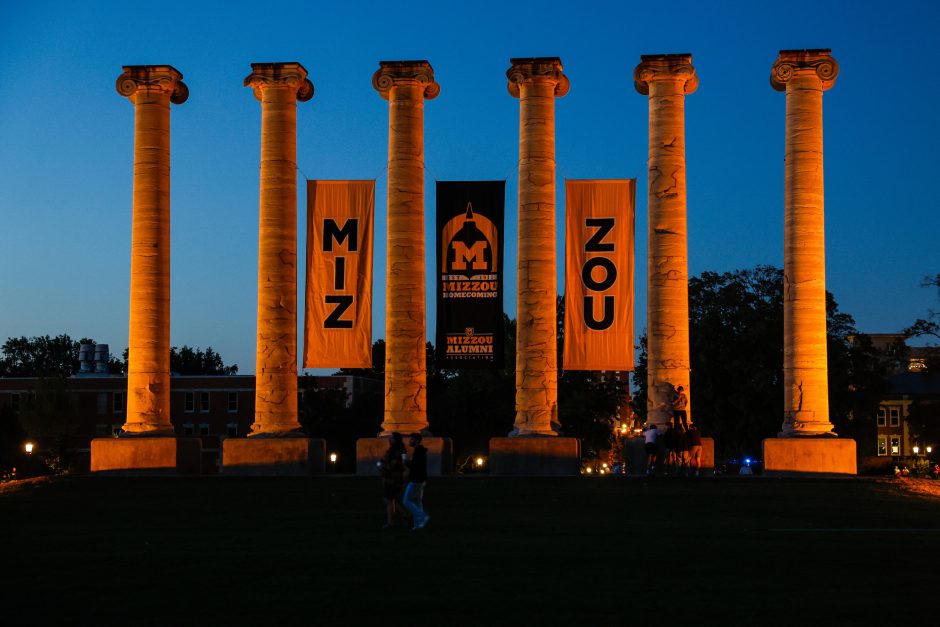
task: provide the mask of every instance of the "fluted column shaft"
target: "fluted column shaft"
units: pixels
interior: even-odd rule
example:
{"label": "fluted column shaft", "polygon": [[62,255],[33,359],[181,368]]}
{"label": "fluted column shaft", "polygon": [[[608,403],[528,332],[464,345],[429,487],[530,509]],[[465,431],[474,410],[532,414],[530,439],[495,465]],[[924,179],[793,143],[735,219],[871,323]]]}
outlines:
{"label": "fluted column shaft", "polygon": [[186,100],[188,91],[179,72],[170,66],[126,66],[117,83],[118,92],[131,99],[135,106],[135,135],[132,222],[127,415],[124,431],[133,435],[165,435],[173,432],[170,416],[170,102],[180,104]]}
{"label": "fluted column shaft", "polygon": [[428,425],[426,406],[426,333],[424,215],[424,100],[436,97],[439,89],[433,78],[433,71],[427,62],[382,62],[373,79],[374,86],[389,103],[387,233],[385,404],[381,435],[427,431]]}
{"label": "fluted column shaft", "polygon": [[829,419],[825,263],[823,157],[823,124],[822,109],[823,91],[831,87],[839,69],[827,51],[812,51],[782,51],[775,65],[771,79],[773,88],[786,91],[786,120],[784,238],[784,415],[782,435],[831,435],[832,425]]}
{"label": "fluted column shaft", "polygon": [[690,382],[686,174],[684,112],[684,96],[696,90],[697,80],[690,55],[645,55],[634,73],[637,90],[649,96],[648,209],[648,405],[648,422],[663,428],[672,420],[672,399],[676,389],[681,386],[689,402],[686,410],[688,418],[692,420],[692,398]]}
{"label": "fluted column shaft", "polygon": [[520,99],[520,132],[518,210],[518,247],[516,378],[516,414],[512,436],[556,436],[559,428],[557,416],[557,358],[555,213],[556,209],[555,150],[555,98],[567,93],[569,85],[557,58],[536,59],[513,59],[508,73],[510,93]]}
{"label": "fluted column shaft", "polygon": [[297,401],[297,361],[296,338],[297,331],[296,168],[296,101],[312,98],[313,88],[303,67],[295,63],[252,64],[253,73],[245,79],[245,85],[253,88],[262,106],[260,175],[260,189],[255,419],[249,435],[280,435],[299,432]]}

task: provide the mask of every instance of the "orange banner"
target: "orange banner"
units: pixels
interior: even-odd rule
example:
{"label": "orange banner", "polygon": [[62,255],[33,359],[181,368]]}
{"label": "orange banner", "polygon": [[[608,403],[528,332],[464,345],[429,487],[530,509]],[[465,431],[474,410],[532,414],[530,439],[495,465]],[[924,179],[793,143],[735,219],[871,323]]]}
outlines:
{"label": "orange banner", "polygon": [[634,267],[635,179],[619,180],[566,180],[566,261],[564,343],[563,368],[569,370],[633,371],[634,366],[633,310],[634,306]]}
{"label": "orange banner", "polygon": [[372,257],[373,243],[374,181],[321,181],[307,180],[307,261],[303,367],[308,368],[370,368],[372,364]]}

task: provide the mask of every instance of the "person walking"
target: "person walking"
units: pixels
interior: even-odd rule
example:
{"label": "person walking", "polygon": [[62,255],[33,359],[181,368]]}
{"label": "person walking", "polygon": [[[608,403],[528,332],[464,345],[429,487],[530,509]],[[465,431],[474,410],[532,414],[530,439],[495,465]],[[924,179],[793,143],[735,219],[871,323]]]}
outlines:
{"label": "person walking", "polygon": [[412,531],[425,528],[430,518],[423,508],[423,494],[427,477],[427,450],[421,443],[423,436],[419,433],[411,433],[409,441],[409,445],[413,450],[411,459],[406,462],[409,471],[407,484],[404,492],[403,503],[405,507],[412,515],[413,524]]}
{"label": "person walking", "polygon": [[386,506],[387,521],[382,529],[389,529],[395,526],[397,519],[405,514],[402,502],[402,494],[404,486],[404,472],[405,468],[404,461],[407,455],[402,436],[399,432],[393,432],[390,439],[389,447],[381,461],[381,476],[383,488],[383,495]]}
{"label": "person walking", "polygon": [[689,467],[694,476],[699,476],[701,467],[702,447],[702,440],[701,435],[694,423],[689,426],[688,434],[689,448]]}
{"label": "person walking", "polygon": [[657,460],[657,441],[659,433],[657,427],[650,423],[644,433],[645,445],[645,449],[647,456],[647,465],[646,476],[652,476],[655,470],[655,464]]}

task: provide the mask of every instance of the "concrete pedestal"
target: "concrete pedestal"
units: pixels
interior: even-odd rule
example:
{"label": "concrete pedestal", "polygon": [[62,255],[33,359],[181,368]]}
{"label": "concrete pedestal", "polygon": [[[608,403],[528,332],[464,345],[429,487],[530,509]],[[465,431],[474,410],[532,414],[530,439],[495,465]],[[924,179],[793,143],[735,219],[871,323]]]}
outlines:
{"label": "concrete pedestal", "polygon": [[856,442],[850,439],[823,437],[766,438],[763,442],[764,476],[786,476],[803,477],[826,476],[849,476],[857,474],[856,449]]}
{"label": "concrete pedestal", "polygon": [[580,442],[577,438],[531,436],[533,437],[514,437],[494,438],[490,440],[489,461],[490,474],[506,476],[577,476],[580,472]]}
{"label": "concrete pedestal", "polygon": [[[643,437],[628,438],[624,443],[624,458],[627,465],[627,474],[633,476],[641,476],[646,474],[647,456],[645,449],[645,441]],[[713,474],[715,462],[714,449],[714,439],[702,437],[702,443],[700,475]],[[657,475],[664,471],[664,462],[665,448],[663,438],[658,439],[658,460],[656,466]]]}
{"label": "concrete pedestal", "polygon": [[[356,457],[357,461],[357,475],[368,476],[376,476],[380,474],[380,469],[378,462],[382,459],[389,447],[390,438],[362,438],[357,441]],[[448,438],[434,437],[424,437],[421,444],[428,449],[428,476],[439,476],[452,473],[453,469],[452,441]],[[407,445],[407,436],[405,436],[406,448],[410,456],[411,450]]]}
{"label": "concrete pedestal", "polygon": [[325,457],[326,445],[325,440],[299,437],[257,437],[253,438],[233,438],[225,439],[222,444],[222,474],[244,476],[306,476],[325,473]]}
{"label": "concrete pedestal", "polygon": [[168,475],[199,474],[201,470],[201,442],[198,438],[148,437],[137,437],[109,438],[94,438],[91,443],[91,472],[99,474],[124,475]]}

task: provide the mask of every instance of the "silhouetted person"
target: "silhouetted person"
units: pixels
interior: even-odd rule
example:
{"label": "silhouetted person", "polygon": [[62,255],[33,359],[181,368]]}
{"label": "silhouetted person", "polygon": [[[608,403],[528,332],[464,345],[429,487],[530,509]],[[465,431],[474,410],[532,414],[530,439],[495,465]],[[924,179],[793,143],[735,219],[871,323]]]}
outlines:
{"label": "silhouetted person", "polygon": [[383,487],[383,495],[386,505],[387,522],[382,529],[387,529],[393,527],[399,514],[404,514],[401,501],[404,484],[404,473],[405,467],[404,462],[407,455],[402,435],[395,431],[390,438],[389,447],[382,459],[381,466],[381,475]]}
{"label": "silhouetted person", "polygon": [[427,450],[421,443],[422,437],[421,433],[411,433],[409,444],[413,449],[412,457],[407,463],[408,471],[408,482],[405,488],[403,500],[404,507],[411,513],[413,521],[412,530],[419,530],[424,528],[429,520],[429,516],[424,511],[422,502],[424,489],[427,478]]}
{"label": "silhouetted person", "polygon": [[650,423],[644,433],[645,445],[645,449],[647,456],[647,468],[646,473],[648,477],[653,474],[655,470],[655,464],[657,460],[657,441],[659,434],[657,427],[651,424]]}
{"label": "silhouetted person", "polygon": [[684,428],[688,428],[687,417],[687,410],[688,400],[687,396],[684,392],[683,386],[678,386],[672,400],[673,420],[674,425],[677,429],[680,425]]}

